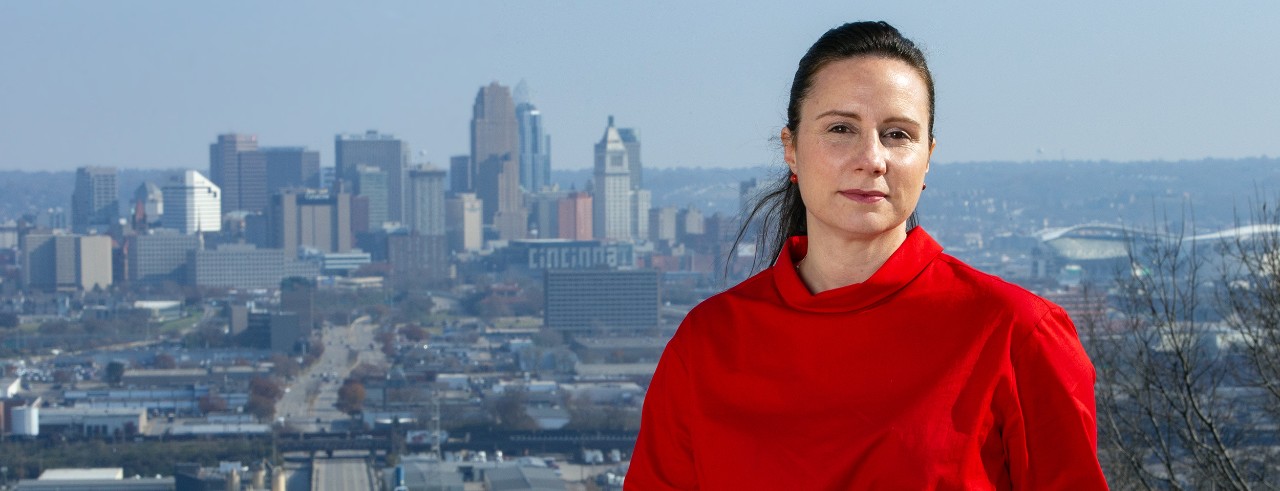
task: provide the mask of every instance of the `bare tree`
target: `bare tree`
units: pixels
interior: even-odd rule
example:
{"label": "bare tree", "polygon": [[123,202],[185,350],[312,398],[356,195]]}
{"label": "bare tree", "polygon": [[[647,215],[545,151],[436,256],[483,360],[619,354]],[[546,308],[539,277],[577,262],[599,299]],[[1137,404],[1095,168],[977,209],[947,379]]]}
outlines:
{"label": "bare tree", "polygon": [[1093,354],[1102,371],[1097,391],[1103,454],[1112,473],[1115,486],[1151,489],[1195,489],[1200,483],[1213,482],[1226,489],[1248,489],[1237,461],[1229,450],[1236,440],[1223,424],[1231,418],[1231,404],[1224,401],[1227,366],[1220,358],[1221,353],[1207,346],[1212,334],[1199,286],[1204,264],[1193,241],[1185,241],[1184,230],[1167,237],[1136,235],[1129,242],[1129,269],[1118,274],[1114,288],[1115,317],[1102,326],[1088,325]]}
{"label": "bare tree", "polygon": [[[1267,268],[1233,266],[1224,268],[1222,276],[1213,274],[1215,260],[1222,265],[1243,264],[1278,255],[1280,247],[1261,252],[1257,241],[1236,239],[1235,254],[1224,254],[1222,243],[1192,240],[1183,226],[1165,234],[1134,234],[1129,241],[1128,268],[1118,273],[1106,299],[1093,290],[1091,298],[1111,305],[1110,313],[1077,318],[1098,371],[1097,397],[1101,459],[1115,489],[1261,489],[1275,487],[1275,410],[1263,411],[1258,388],[1270,389],[1272,408],[1280,406],[1280,337],[1275,326],[1280,318],[1280,296],[1271,282],[1262,288],[1256,274]],[[1242,271],[1247,272],[1252,282],[1241,282]]]}

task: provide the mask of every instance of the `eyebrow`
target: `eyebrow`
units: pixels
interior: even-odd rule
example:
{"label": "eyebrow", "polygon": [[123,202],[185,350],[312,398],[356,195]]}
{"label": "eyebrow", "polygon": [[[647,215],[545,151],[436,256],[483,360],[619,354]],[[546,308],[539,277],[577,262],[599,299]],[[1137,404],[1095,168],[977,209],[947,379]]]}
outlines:
{"label": "eyebrow", "polygon": [[[858,113],[854,112],[834,109],[826,111],[815,116],[815,119],[818,119],[829,116],[834,116],[847,117],[861,122],[862,118]],[[919,122],[909,117],[903,116],[894,116],[885,120],[885,122],[894,123],[903,123],[918,126],[922,126]]]}

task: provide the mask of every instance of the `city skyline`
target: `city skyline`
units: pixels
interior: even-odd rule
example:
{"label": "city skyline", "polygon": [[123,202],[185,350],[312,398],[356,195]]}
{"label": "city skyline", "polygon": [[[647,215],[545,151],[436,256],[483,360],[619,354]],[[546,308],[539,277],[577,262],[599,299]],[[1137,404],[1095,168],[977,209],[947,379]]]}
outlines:
{"label": "city skyline", "polygon": [[[207,6],[141,2],[124,9],[109,3],[55,3],[12,1],[0,23],[0,53],[12,66],[1,75],[0,170],[72,169],[84,166],[205,169],[209,136],[233,132],[258,135],[263,141],[318,150],[322,166],[334,166],[332,135],[375,129],[397,135],[436,166],[447,167],[449,157],[467,153],[469,110],[476,88],[496,81],[510,87],[525,79],[557,147],[552,168],[589,169],[600,120],[611,113],[644,131],[648,167],[781,165],[775,137],[782,124],[790,78],[801,53],[826,29],[848,20],[886,19],[927,48],[938,85],[937,162],[1056,159],[1117,161],[1247,157],[1277,153],[1270,135],[1280,123],[1280,99],[1272,96],[1270,82],[1280,78],[1280,62],[1245,54],[1280,41],[1271,25],[1280,4],[1197,5],[1075,3],[1065,6],[1028,6],[1006,1],[974,6],[930,2],[894,7],[826,2],[797,10],[753,1],[730,8],[657,2],[640,5],[544,4],[471,5],[300,3]],[[234,37],[225,35],[231,21],[239,26]]]}

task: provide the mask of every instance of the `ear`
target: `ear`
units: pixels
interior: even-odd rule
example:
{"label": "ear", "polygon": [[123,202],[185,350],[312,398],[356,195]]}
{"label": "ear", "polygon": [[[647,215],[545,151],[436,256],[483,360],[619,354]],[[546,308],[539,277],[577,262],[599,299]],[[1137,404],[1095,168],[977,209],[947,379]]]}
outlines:
{"label": "ear", "polygon": [[780,131],[780,139],[784,148],[784,161],[786,162],[792,173],[796,173],[797,169],[796,165],[795,150],[795,144],[792,133],[789,128],[785,127]]}
{"label": "ear", "polygon": [[932,155],[936,147],[937,142],[936,138],[932,138],[931,141],[929,151],[928,159],[926,162],[926,166],[925,173],[927,174],[929,170],[929,167],[931,163]]}

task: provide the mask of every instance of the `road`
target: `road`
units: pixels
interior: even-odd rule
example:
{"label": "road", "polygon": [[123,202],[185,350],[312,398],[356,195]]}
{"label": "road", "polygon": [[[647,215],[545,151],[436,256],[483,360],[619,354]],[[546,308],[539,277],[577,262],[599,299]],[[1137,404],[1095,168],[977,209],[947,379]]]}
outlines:
{"label": "road", "polygon": [[[344,420],[349,417],[335,408],[338,390],[353,368],[362,362],[385,364],[385,357],[380,351],[368,349],[374,340],[375,325],[365,316],[354,320],[351,325],[328,327],[322,335],[324,352],[316,362],[297,376],[289,387],[288,391],[277,404],[276,416],[284,418],[288,425],[305,432],[330,431],[334,421]],[[350,354],[353,349],[358,353],[354,358]]]}
{"label": "road", "polygon": [[312,491],[373,491],[373,485],[367,464],[363,459],[333,458],[335,459],[317,459],[313,460]]}

